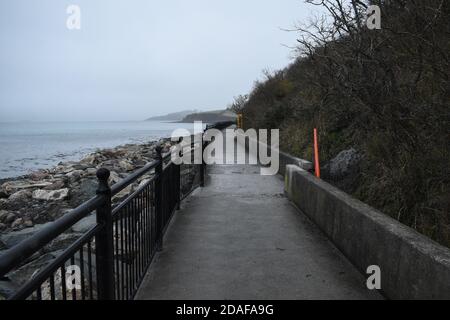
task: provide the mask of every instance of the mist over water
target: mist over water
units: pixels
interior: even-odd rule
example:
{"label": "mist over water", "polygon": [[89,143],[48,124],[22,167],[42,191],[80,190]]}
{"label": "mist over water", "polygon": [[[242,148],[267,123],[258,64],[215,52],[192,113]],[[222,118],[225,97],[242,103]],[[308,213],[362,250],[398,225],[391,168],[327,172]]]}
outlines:
{"label": "mist over water", "polygon": [[34,122],[12,123],[0,123],[0,179],[14,177],[26,174],[39,169],[49,168],[63,161],[79,160],[84,156],[98,149],[110,148],[125,144],[145,143],[165,137],[169,137],[175,129],[185,128],[193,132],[193,125],[153,121],[143,121],[127,122]]}

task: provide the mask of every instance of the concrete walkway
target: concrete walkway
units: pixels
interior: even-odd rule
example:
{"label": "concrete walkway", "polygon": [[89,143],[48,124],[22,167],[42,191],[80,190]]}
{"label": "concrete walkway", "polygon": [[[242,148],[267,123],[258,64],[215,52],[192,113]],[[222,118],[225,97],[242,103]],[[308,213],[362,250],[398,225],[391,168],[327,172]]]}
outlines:
{"label": "concrete walkway", "polygon": [[156,256],[137,295],[137,299],[342,299],[380,299],[379,293],[367,290],[364,278],[309,220],[293,206],[284,195],[282,176],[261,176],[258,166],[227,165],[222,166],[208,166],[208,178],[206,187],[196,190],[183,204],[181,211],[177,212],[165,236],[163,251]]}

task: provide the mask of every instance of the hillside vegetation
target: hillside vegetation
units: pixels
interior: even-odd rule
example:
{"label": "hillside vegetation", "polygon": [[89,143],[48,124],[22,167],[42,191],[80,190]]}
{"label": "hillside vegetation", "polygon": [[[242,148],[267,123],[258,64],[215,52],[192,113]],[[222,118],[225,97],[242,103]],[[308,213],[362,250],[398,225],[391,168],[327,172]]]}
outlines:
{"label": "hillside vegetation", "polygon": [[[297,59],[285,69],[272,73],[266,72],[266,80],[255,83],[254,90],[247,96],[239,97],[233,105],[232,110],[243,112],[245,128],[279,128],[281,149],[306,159],[312,159],[312,133],[315,126],[319,131],[321,164],[325,164],[343,150],[355,148],[362,157],[351,183],[339,185],[347,192],[445,245],[450,246],[450,4],[449,0],[375,1],[308,0],[310,4],[323,6],[328,13],[327,17],[314,19],[310,25],[297,27],[298,36]],[[365,11],[368,4],[379,4],[382,14],[382,30],[369,30],[365,25]]]}

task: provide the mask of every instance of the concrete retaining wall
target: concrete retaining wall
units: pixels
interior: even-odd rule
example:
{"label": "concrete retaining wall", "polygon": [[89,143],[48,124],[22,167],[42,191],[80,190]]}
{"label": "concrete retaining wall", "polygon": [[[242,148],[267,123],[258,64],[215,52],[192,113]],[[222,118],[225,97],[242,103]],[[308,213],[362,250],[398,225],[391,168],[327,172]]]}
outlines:
{"label": "concrete retaining wall", "polygon": [[381,269],[381,285],[383,294],[389,299],[450,299],[450,250],[438,244],[417,232],[343,192],[294,165],[286,165],[285,188],[289,197],[303,213],[310,217],[353,264],[365,274],[368,266],[377,264]]}

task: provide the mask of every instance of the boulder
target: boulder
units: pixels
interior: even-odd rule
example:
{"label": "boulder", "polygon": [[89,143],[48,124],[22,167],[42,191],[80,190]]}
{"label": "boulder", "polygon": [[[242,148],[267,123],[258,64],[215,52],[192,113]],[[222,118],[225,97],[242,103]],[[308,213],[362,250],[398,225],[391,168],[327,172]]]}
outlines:
{"label": "boulder", "polygon": [[96,175],[97,169],[95,168],[89,168],[85,170],[85,174],[87,175],[94,176]]}
{"label": "boulder", "polygon": [[67,199],[69,194],[69,189],[67,188],[63,188],[65,189],[55,190],[51,190],[53,191],[38,189],[40,190],[35,190],[32,195],[33,199],[39,200],[52,201],[58,201]]}
{"label": "boulder", "polygon": [[29,175],[29,178],[34,181],[41,181],[48,177],[49,176],[48,172],[44,171],[36,171],[38,172],[34,172]]}
{"label": "boulder", "polygon": [[6,219],[9,213],[8,212],[4,210],[0,210],[0,222],[4,222]]}
{"label": "boulder", "polygon": [[96,191],[98,186],[98,181],[91,178],[90,179],[86,179],[82,180],[79,186],[71,190],[73,196],[71,197],[70,204],[71,206],[76,207],[83,202],[84,202],[90,199],[96,195]]}
{"label": "boulder", "polygon": [[61,179],[56,181],[50,185],[42,189],[45,190],[59,190],[65,188],[67,185],[67,180],[69,179]]}
{"label": "boulder", "polygon": [[45,187],[52,184],[53,183],[45,181],[43,182],[37,182],[26,180],[17,180],[15,181],[10,181],[3,184],[1,188],[3,192],[9,195],[16,193],[21,190],[35,188],[40,188]]}
{"label": "boulder", "polygon": [[75,170],[72,166],[72,165],[61,163],[54,169],[55,173],[64,174],[66,174],[71,172]]}
{"label": "boulder", "polygon": [[25,220],[23,224],[25,226],[23,227],[30,228],[34,226],[34,223],[30,220]]}
{"label": "boulder", "polygon": [[7,199],[10,201],[15,202],[20,201],[24,201],[28,200],[31,196],[31,192],[28,190],[22,190],[14,193]]}
{"label": "boulder", "polygon": [[0,199],[0,209],[2,209],[6,208],[7,204],[8,206],[9,201],[6,199]]}
{"label": "boulder", "polygon": [[323,168],[322,173],[322,177],[324,180],[332,182],[333,185],[347,193],[351,193],[355,192],[357,188],[360,175],[360,163],[362,156],[353,148],[349,149],[341,152],[334,158],[327,163]]}
{"label": "boulder", "polygon": [[76,170],[82,171],[86,170],[89,166],[89,165],[81,163],[78,163],[74,165],[73,164],[73,168]]}
{"label": "boulder", "polygon": [[24,222],[23,218],[18,218],[11,224],[11,228],[15,229],[21,227]]}
{"label": "boulder", "polygon": [[115,201],[121,200],[130,195],[133,191],[133,187],[131,184],[124,189],[115,195],[112,200]]}
{"label": "boulder", "polygon": [[56,255],[52,253],[48,253],[41,256],[35,260],[6,275],[5,277],[0,280],[0,294],[4,296],[8,296],[12,293],[16,291],[19,287],[31,279],[43,268],[56,258]]}
{"label": "boulder", "polygon": [[65,175],[70,179],[68,180],[72,183],[80,180],[84,171],[82,170],[76,170],[72,171]]}
{"label": "boulder", "polygon": [[346,150],[339,153],[336,157],[329,161],[329,162],[325,168],[328,176],[332,179],[339,179],[344,177],[353,172],[355,168],[359,164],[361,157],[354,147],[350,149]]}
{"label": "boulder", "polygon": [[144,179],[141,181],[140,182],[137,188],[138,189],[142,187],[148,183],[151,179]]}
{"label": "boulder", "polygon": [[110,174],[109,183],[111,186],[120,181],[121,179],[119,175],[114,171],[111,171]]}
{"label": "boulder", "polygon": [[100,161],[101,155],[97,153],[94,153],[89,155],[80,161],[83,163],[85,163],[91,165],[96,165],[100,163]]}
{"label": "boulder", "polygon": [[24,240],[28,238],[37,232],[41,230],[51,223],[52,222],[47,222],[49,223],[39,225],[35,225],[35,226],[31,228],[27,228],[19,231],[14,231],[6,234],[0,235],[0,241],[4,243],[7,248],[10,248],[14,246]]}
{"label": "boulder", "polygon": [[67,248],[78,239],[82,236],[82,234],[70,233],[65,233],[60,235],[49,243],[45,248],[46,253],[47,252],[52,252],[65,249]]}
{"label": "boulder", "polygon": [[5,219],[4,222],[7,223],[11,223],[16,219],[16,215],[13,213],[8,213],[8,214]]}
{"label": "boulder", "polygon": [[127,171],[133,171],[135,168],[132,163],[128,162],[130,161],[123,160],[118,163],[118,164],[122,170],[129,172]]}
{"label": "boulder", "polygon": [[97,215],[93,214],[89,216],[84,218],[76,223],[76,224],[72,226],[71,230],[75,233],[81,234],[85,233],[91,229],[96,223],[96,216]]}

